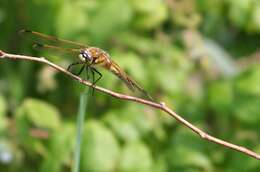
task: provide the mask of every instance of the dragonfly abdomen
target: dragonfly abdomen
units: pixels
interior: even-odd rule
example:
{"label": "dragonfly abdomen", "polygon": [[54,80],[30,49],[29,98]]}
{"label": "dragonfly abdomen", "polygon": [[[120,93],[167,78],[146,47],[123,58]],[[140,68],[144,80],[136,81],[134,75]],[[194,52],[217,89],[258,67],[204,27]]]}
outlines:
{"label": "dragonfly abdomen", "polygon": [[110,63],[108,66],[108,64],[105,66],[103,66],[114,74],[126,84],[130,90],[134,91],[134,86],[131,81],[131,79],[127,76],[125,72],[119,68],[119,66],[115,63],[114,62]]}
{"label": "dragonfly abdomen", "polygon": [[127,85],[130,90],[134,91],[136,87],[136,89],[137,89],[145,95],[151,100],[153,100],[153,98],[140,86],[125,73],[115,62],[111,61],[111,63],[108,69],[108,65],[107,68],[107,69],[113,73],[119,78]]}
{"label": "dragonfly abdomen", "polygon": [[86,50],[89,52],[90,52],[93,59],[92,65],[95,66],[99,66],[104,68],[109,71],[110,71],[114,74],[125,83],[128,87],[130,89],[133,91],[134,91],[134,85],[130,78],[126,75],[126,74],[115,62],[110,59],[109,55],[103,50],[99,48],[95,47],[91,47]]}

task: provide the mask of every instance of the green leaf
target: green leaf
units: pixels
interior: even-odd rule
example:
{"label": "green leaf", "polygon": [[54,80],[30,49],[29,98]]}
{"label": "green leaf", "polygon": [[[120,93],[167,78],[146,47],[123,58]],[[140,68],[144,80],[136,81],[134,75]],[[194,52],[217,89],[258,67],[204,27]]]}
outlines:
{"label": "green leaf", "polygon": [[70,166],[71,164],[71,155],[74,149],[74,145],[75,131],[75,125],[71,123],[64,123],[62,128],[58,128],[60,129],[55,131],[51,136],[49,143],[49,151],[47,156],[45,156],[44,160],[42,163],[40,168],[42,172],[47,171],[51,171],[55,172],[56,171],[60,171],[64,165]]}
{"label": "green leaf", "polygon": [[126,28],[128,24],[129,24],[132,17],[132,13],[131,9],[128,4],[128,2],[124,0],[102,1],[103,0],[99,1],[96,2],[98,3],[97,7],[90,16],[90,24],[88,28],[89,32],[91,35],[94,41],[100,44],[106,40],[113,35],[117,35],[119,31],[120,31]]}
{"label": "green leaf", "polygon": [[60,119],[59,117],[60,115],[58,111],[54,106],[47,103],[43,101],[35,99],[29,98],[31,99],[26,99],[20,108],[23,108],[23,112],[25,116],[26,114],[27,120],[28,120],[34,124],[35,126],[43,128],[55,129],[55,128],[59,127],[60,123]]}
{"label": "green leaf", "polygon": [[199,169],[199,171],[212,171],[213,167],[209,158],[204,152],[208,149],[207,148],[206,144],[202,144],[203,141],[198,137],[191,132],[186,129],[182,128],[181,128],[175,132],[176,133],[172,135],[172,140],[170,148],[167,152],[169,163],[172,167],[178,169],[178,168],[182,168],[187,170],[190,168]]}
{"label": "green leaf", "polygon": [[46,157],[44,161],[42,163],[40,167],[40,172],[46,172],[46,171],[50,172],[54,172],[61,171],[62,169],[62,167],[60,161],[56,159],[50,155],[51,156]]}
{"label": "green leaf", "polygon": [[260,70],[259,65],[254,65],[256,66],[253,66],[248,70],[244,72],[239,76],[235,82],[235,85],[237,90],[240,94],[255,95],[260,95],[260,86],[259,88],[260,82]]}
{"label": "green leaf", "polygon": [[260,122],[260,110],[259,101],[259,97],[243,97],[238,100],[237,100],[235,104],[234,115],[237,119],[243,123],[250,125],[258,125]]}
{"label": "green leaf", "polygon": [[119,146],[112,132],[101,123],[93,120],[91,121],[86,122],[85,126],[84,135],[84,139],[82,145],[82,150],[81,169],[82,171],[101,172],[110,172],[114,171],[115,168],[119,157]]}
{"label": "green leaf", "polygon": [[130,1],[135,11],[139,14],[137,18],[135,18],[134,23],[134,24],[137,28],[146,30],[147,29],[152,29],[158,26],[164,21],[166,20],[167,16],[167,9],[166,5],[163,1],[157,0],[146,0],[140,1],[136,0],[132,0]]}
{"label": "green leaf", "polygon": [[171,160],[170,160],[174,168],[181,168],[188,169],[191,167],[195,169],[200,169],[200,171],[212,171],[212,167],[211,163],[206,155],[199,151],[192,149],[192,147],[191,147],[178,146],[171,151],[170,150],[171,156]]}
{"label": "green leaf", "polygon": [[3,96],[0,94],[0,118],[4,116],[5,116],[6,110],[7,107],[6,102]]}
{"label": "green leaf", "polygon": [[64,1],[57,12],[56,27],[57,30],[59,35],[58,36],[64,37],[68,37],[68,35],[73,36],[77,33],[84,31],[89,23],[89,18],[87,14],[88,7],[88,3],[85,1],[81,1],[83,0],[79,1],[74,1],[76,2],[68,1]]}
{"label": "green leaf", "polygon": [[47,152],[46,148],[42,142],[42,141],[37,138],[32,137],[30,133],[32,128],[38,127],[49,131],[57,129],[60,125],[59,113],[55,107],[43,101],[42,101],[35,99],[29,98],[31,99],[26,99],[20,106],[15,113],[15,118],[17,129],[18,136],[21,143],[26,149],[26,150],[31,152],[32,153],[39,153],[43,156],[47,154]]}
{"label": "green leaf", "polygon": [[251,29],[254,31],[258,31],[259,33],[260,29],[260,17],[259,19],[260,13],[260,4],[258,0],[254,6],[252,14],[252,19],[249,21],[251,21],[249,26],[251,26]]}
{"label": "green leaf", "polygon": [[232,83],[223,81],[225,82],[218,82],[212,83],[209,87],[208,93],[209,99],[209,103],[212,108],[217,111],[227,114],[227,109],[228,111],[231,107],[233,102],[234,96]]}
{"label": "green leaf", "polygon": [[140,138],[153,130],[159,129],[160,124],[161,124],[163,119],[161,119],[154,114],[153,113],[149,113],[149,110],[142,108],[135,104],[129,104],[128,106],[122,109],[118,110],[111,111],[107,113],[104,119],[105,122],[112,128],[116,135],[124,141],[126,142],[139,140]]}
{"label": "green leaf", "polygon": [[141,142],[130,142],[125,145],[122,151],[119,164],[119,171],[122,172],[149,172],[152,170],[153,164],[153,160],[149,149],[146,145]]}
{"label": "green leaf", "polygon": [[116,136],[123,140],[127,142],[139,139],[140,135],[138,130],[131,120],[127,119],[124,117],[125,115],[121,113],[119,112],[121,111],[111,111],[105,115],[104,121],[111,127]]}
{"label": "green leaf", "polygon": [[1,133],[8,125],[7,120],[5,116],[6,116],[6,111],[7,107],[6,102],[3,96],[0,94],[0,135]]}
{"label": "green leaf", "polygon": [[[239,153],[234,154],[230,152],[228,159],[228,163],[226,163],[225,171],[230,172],[236,171],[243,172],[255,172],[259,171],[260,167],[259,161],[253,158],[247,158],[249,157],[243,154],[239,154]],[[260,152],[258,151],[256,150],[256,152]]]}
{"label": "green leaf", "polygon": [[249,20],[249,14],[251,10],[252,0],[231,0],[229,1],[230,5],[229,16],[232,22],[237,26],[241,28],[244,28]]}
{"label": "green leaf", "polygon": [[75,127],[74,123],[63,123],[63,127],[58,130],[55,131],[55,132],[50,139],[50,149],[54,157],[68,163],[71,157],[71,153],[74,149],[74,139],[71,138],[75,138]]}

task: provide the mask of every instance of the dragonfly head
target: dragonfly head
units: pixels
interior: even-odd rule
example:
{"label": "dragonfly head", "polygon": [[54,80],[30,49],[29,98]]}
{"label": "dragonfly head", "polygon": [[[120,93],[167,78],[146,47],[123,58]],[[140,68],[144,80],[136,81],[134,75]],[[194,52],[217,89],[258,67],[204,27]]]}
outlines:
{"label": "dragonfly head", "polygon": [[92,57],[88,51],[84,50],[82,50],[79,55],[80,56],[78,56],[80,60],[85,62],[93,60],[92,59]]}

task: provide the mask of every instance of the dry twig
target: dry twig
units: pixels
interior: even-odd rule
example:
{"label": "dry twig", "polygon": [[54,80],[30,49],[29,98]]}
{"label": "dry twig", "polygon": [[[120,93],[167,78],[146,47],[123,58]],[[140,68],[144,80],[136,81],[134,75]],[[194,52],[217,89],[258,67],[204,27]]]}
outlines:
{"label": "dry twig", "polygon": [[99,91],[105,93],[122,100],[126,100],[135,102],[149,106],[154,108],[159,109],[165,112],[174,118],[179,122],[187,127],[200,136],[201,138],[206,140],[217,144],[222,145],[227,148],[229,148],[245,154],[252,157],[258,159],[256,160],[260,160],[260,155],[255,152],[244,147],[233,144],[217,138],[210,135],[195,126],[183,118],[168,107],[167,107],[165,103],[157,103],[136,97],[131,96],[118,93],[112,91],[98,86],[92,86],[92,83],[79,77],[75,75],[74,75],[63,68],[47,60],[43,57],[35,57],[23,55],[19,55],[6,53],[0,50],[0,59],[7,58],[7,59],[16,60],[25,60],[34,61],[46,64],[54,68],[59,71],[64,73],[69,76],[83,84],[94,88]]}

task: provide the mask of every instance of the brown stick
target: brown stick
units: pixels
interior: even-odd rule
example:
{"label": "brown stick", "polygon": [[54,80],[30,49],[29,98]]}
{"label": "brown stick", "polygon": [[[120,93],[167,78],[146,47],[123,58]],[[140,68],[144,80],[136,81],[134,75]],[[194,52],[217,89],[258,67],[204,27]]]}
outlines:
{"label": "brown stick", "polygon": [[75,75],[74,75],[63,68],[47,60],[43,57],[35,57],[23,55],[19,55],[6,53],[0,50],[0,59],[6,58],[14,60],[25,60],[34,61],[46,64],[54,68],[59,71],[64,73],[69,76],[83,84],[94,88],[99,91],[120,99],[125,100],[131,101],[146,105],[154,108],[159,109],[165,112],[174,118],[179,122],[190,129],[201,137],[201,138],[206,140],[217,144],[222,145],[227,148],[229,148],[245,154],[252,157],[258,159],[256,160],[260,160],[260,155],[255,152],[244,147],[233,144],[217,138],[210,135],[195,126],[189,122],[173,111],[162,102],[163,103],[157,103],[143,99],[136,97],[131,96],[118,93],[112,91],[98,86],[92,86],[92,83],[79,77]]}

